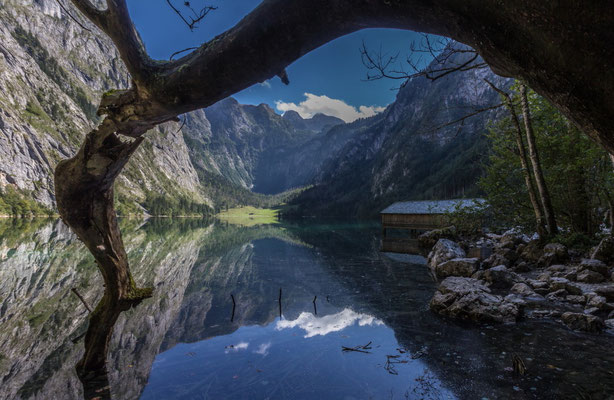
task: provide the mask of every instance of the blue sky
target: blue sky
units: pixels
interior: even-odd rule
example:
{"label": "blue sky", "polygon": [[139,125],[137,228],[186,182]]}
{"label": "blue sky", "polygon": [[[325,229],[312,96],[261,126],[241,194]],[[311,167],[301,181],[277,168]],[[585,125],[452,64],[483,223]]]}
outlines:
{"label": "blue sky", "polygon": [[[420,39],[418,34],[410,31],[379,29],[368,29],[340,38],[313,51],[290,65],[287,70],[291,85],[283,85],[277,77],[262,84],[257,84],[233,96],[240,102],[248,104],[267,103],[280,113],[292,108],[307,117],[317,112],[333,114],[347,120],[372,114],[394,101],[397,91],[391,90],[400,83],[388,80],[365,81],[367,70],[362,64],[359,50],[363,41],[371,48],[381,48],[392,53],[400,52],[400,59],[405,59],[411,42]],[[233,26],[262,1],[258,0],[192,0],[190,5],[197,10],[206,4],[219,7],[204,19],[194,31],[190,31],[164,0],[128,0],[130,12],[151,56],[158,59],[167,59],[176,51],[199,45]],[[183,0],[171,0],[180,11],[187,11]]]}

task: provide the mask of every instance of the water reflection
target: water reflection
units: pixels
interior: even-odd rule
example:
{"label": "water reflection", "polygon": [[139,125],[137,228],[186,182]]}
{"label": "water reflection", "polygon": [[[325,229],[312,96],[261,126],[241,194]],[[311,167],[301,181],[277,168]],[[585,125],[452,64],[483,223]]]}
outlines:
{"label": "water reflection", "polygon": [[[379,252],[378,231],[372,227],[355,225],[235,227],[195,220],[154,220],[144,223],[126,220],[122,229],[136,281],[155,288],[152,298],[133,308],[108,308],[109,315],[118,314],[114,326],[89,331],[110,344],[96,356],[106,361],[106,370],[74,372],[83,355],[84,333],[88,331],[87,310],[70,289],[76,288],[88,304],[97,304],[103,293],[102,282],[90,256],[61,223],[54,221],[0,222],[0,399],[49,399],[112,398],[116,399],[269,398],[492,398],[606,398],[614,389],[612,336],[573,333],[554,323],[525,322],[515,326],[464,326],[436,317],[426,307],[435,287],[426,268],[410,258],[389,258]],[[527,376],[516,376],[510,371],[512,354],[520,355],[528,368]],[[367,352],[342,352],[342,348],[368,345]],[[279,288],[282,292],[282,319],[279,315]]]}

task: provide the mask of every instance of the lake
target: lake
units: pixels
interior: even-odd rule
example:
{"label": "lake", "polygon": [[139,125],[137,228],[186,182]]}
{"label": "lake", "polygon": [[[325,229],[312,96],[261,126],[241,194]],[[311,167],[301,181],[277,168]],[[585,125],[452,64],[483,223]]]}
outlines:
{"label": "lake", "polygon": [[[139,285],[155,287],[153,297],[120,315],[111,335],[104,386],[87,393],[87,398],[142,399],[396,399],[611,399],[614,392],[614,368],[613,335],[576,333],[553,321],[523,321],[515,325],[471,325],[451,321],[429,312],[428,303],[437,287],[420,257],[380,253],[379,225],[339,223],[280,224],[244,227],[196,219],[153,219],[146,221],[122,220],[122,227],[134,277]],[[93,309],[103,292],[102,281],[92,257],[61,222],[46,220],[0,220],[0,399],[83,399],[85,390],[74,369],[82,354],[88,311],[71,289],[75,289]],[[514,354],[523,359],[528,373],[516,376],[511,367]]]}

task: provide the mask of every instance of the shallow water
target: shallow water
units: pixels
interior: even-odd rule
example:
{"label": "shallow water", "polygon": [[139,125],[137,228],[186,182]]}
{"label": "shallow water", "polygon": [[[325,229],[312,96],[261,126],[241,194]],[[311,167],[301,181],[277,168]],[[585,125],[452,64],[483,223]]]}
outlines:
{"label": "shallow water", "polygon": [[[125,240],[136,281],[155,287],[154,296],[120,316],[112,335],[108,359],[108,379],[113,399],[479,399],[611,398],[614,391],[614,336],[573,333],[554,321],[525,321],[516,325],[480,326],[461,324],[433,315],[427,308],[435,286],[420,258],[380,254],[377,225],[329,224],[281,225],[245,228],[198,220],[151,220],[144,224],[122,220]],[[70,289],[76,287],[90,305],[95,305],[102,293],[101,280],[90,256],[61,223],[54,221],[0,221],[0,398],[83,399],[83,387],[73,369],[84,351],[81,335],[87,327],[87,311]],[[524,360],[528,374],[517,377],[511,370],[514,353]],[[360,351],[342,351],[344,347]]]}

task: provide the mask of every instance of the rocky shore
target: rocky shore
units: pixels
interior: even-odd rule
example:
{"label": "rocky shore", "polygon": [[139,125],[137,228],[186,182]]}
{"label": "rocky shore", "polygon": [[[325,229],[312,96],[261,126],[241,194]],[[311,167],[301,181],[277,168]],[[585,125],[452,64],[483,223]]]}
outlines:
{"label": "rocky shore", "polygon": [[610,236],[603,238],[600,243],[587,254],[572,250],[559,243],[543,244],[537,239],[511,231],[501,235],[489,234],[471,240],[455,237],[452,227],[425,233],[420,238],[421,245],[432,247],[426,262],[440,285],[430,303],[431,310],[442,315],[458,319],[490,323],[514,323],[524,318],[540,319],[545,318],[557,320],[574,330],[593,332],[608,330],[614,334],[614,238]]}

